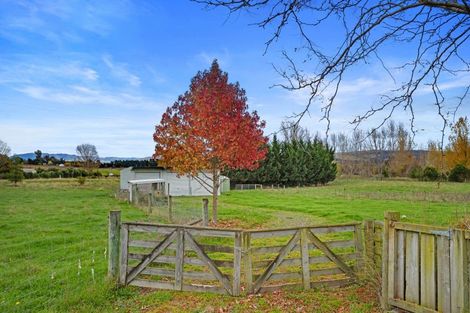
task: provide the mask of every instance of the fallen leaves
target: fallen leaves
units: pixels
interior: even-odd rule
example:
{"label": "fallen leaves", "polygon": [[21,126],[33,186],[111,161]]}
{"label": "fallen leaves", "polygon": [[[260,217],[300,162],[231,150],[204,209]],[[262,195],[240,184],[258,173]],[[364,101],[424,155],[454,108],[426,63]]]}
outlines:
{"label": "fallen leaves", "polygon": [[173,299],[166,303],[141,311],[146,313],[187,312],[222,313],[239,312],[247,313],[254,312],[287,312],[293,313],[308,312],[332,312],[343,313],[362,312],[374,313],[381,312],[375,295],[376,293],[371,286],[366,285],[364,286],[353,286],[345,288],[340,288],[332,290],[312,290],[308,291],[292,290],[282,290],[264,294],[248,295],[240,297],[234,297],[218,295],[194,293],[185,293],[175,292]]}

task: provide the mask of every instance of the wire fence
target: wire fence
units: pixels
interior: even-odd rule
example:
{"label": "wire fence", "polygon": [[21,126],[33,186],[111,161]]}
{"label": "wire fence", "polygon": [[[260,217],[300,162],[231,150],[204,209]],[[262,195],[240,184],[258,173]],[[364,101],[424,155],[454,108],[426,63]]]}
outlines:
{"label": "wire fence", "polygon": [[235,184],[234,189],[235,190],[248,190],[259,189],[263,189],[263,185],[261,184]]}
{"label": "wire fence", "polygon": [[203,204],[202,197],[184,196],[167,196],[160,193],[148,192],[148,190],[140,188],[136,190],[132,196],[132,204],[144,210],[150,215],[158,217],[158,219],[168,223],[179,224],[194,224],[202,220]]}

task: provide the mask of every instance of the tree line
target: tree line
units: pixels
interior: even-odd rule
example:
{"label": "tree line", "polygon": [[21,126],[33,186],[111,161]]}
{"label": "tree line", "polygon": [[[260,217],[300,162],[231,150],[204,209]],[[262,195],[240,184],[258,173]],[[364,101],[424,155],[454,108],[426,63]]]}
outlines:
{"label": "tree line", "polygon": [[465,181],[470,179],[470,144],[469,125],[467,117],[461,117],[452,125],[447,145],[436,141],[429,141],[425,149],[417,150],[411,134],[407,131],[402,123],[397,123],[391,120],[381,128],[368,130],[356,129],[349,135],[342,133],[332,134],[329,139],[330,146],[335,149],[340,173],[344,175],[374,176],[387,177],[391,176],[400,177],[408,177],[426,180],[436,180]]}
{"label": "tree line", "polygon": [[152,159],[147,159],[149,160],[117,160],[109,162],[104,163],[100,163],[100,168],[124,168],[131,167],[150,168],[154,167],[153,168],[157,167],[157,163],[156,161]]}
{"label": "tree line", "polygon": [[[99,166],[99,157],[96,146],[87,143],[78,145],[76,149],[78,156],[78,161],[67,162],[63,158],[59,159],[44,153],[39,149],[34,152],[36,158],[24,160],[17,156],[9,157],[11,150],[7,143],[0,140],[0,179],[8,179],[16,184],[26,178],[45,178],[68,177],[99,177],[103,174],[98,171],[92,171],[92,169]],[[85,170],[69,168],[60,170],[53,168],[44,169],[39,168],[35,171],[25,173],[23,170],[23,164],[34,165],[65,165],[66,162],[69,166],[76,167],[85,167]]]}

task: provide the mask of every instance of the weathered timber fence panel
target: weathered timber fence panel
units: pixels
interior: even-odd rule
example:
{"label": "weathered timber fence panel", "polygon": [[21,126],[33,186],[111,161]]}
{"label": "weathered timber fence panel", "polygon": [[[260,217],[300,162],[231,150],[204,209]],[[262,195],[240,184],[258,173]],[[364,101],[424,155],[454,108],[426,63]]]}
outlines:
{"label": "weathered timber fence panel", "polygon": [[441,312],[448,313],[470,312],[469,299],[470,295],[469,286],[469,252],[470,236],[463,230],[424,225],[405,223],[400,222],[399,213],[386,213],[384,227],[382,282],[382,303],[385,309],[399,308],[411,312]]}

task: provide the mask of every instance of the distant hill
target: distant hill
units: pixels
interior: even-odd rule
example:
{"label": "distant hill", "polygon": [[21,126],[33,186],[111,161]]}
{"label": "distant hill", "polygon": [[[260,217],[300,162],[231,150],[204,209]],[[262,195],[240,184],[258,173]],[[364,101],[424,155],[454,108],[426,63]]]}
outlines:
{"label": "distant hill", "polygon": [[[55,157],[57,159],[62,159],[62,158],[66,161],[73,161],[78,159],[78,156],[70,154],[60,153],[50,153],[52,154],[46,153],[42,153],[43,157],[44,157],[47,155],[51,157]],[[24,160],[31,159],[35,159],[35,157],[36,157],[34,153],[25,153],[21,154],[16,154],[13,156],[19,157]]]}
{"label": "distant hill", "polygon": [[[61,153],[43,153],[43,157],[47,155],[51,157],[55,157],[57,159],[63,159],[66,161],[73,161],[78,160],[78,156],[77,155]],[[112,157],[104,157],[100,158],[100,161],[104,163],[110,162],[118,160],[146,160],[151,158],[149,157],[144,158],[128,157],[116,157],[110,156]],[[14,156],[20,157],[20,158],[24,160],[31,159],[35,159],[35,154],[33,153],[25,153],[21,154],[15,154]]]}
{"label": "distant hill", "polygon": [[104,157],[100,158],[100,161],[103,163],[105,163],[120,160],[148,160],[152,158],[150,157],[141,158],[131,157],[114,157],[110,156],[112,157]]}
{"label": "distant hill", "polygon": [[[352,152],[336,153],[335,158],[338,162],[345,161],[355,161],[353,162],[361,161],[378,162],[380,163],[384,161],[389,160],[391,156],[395,151],[383,150],[370,150],[368,151],[360,151]],[[411,152],[416,159],[425,158],[428,151],[424,150],[412,150]]]}

